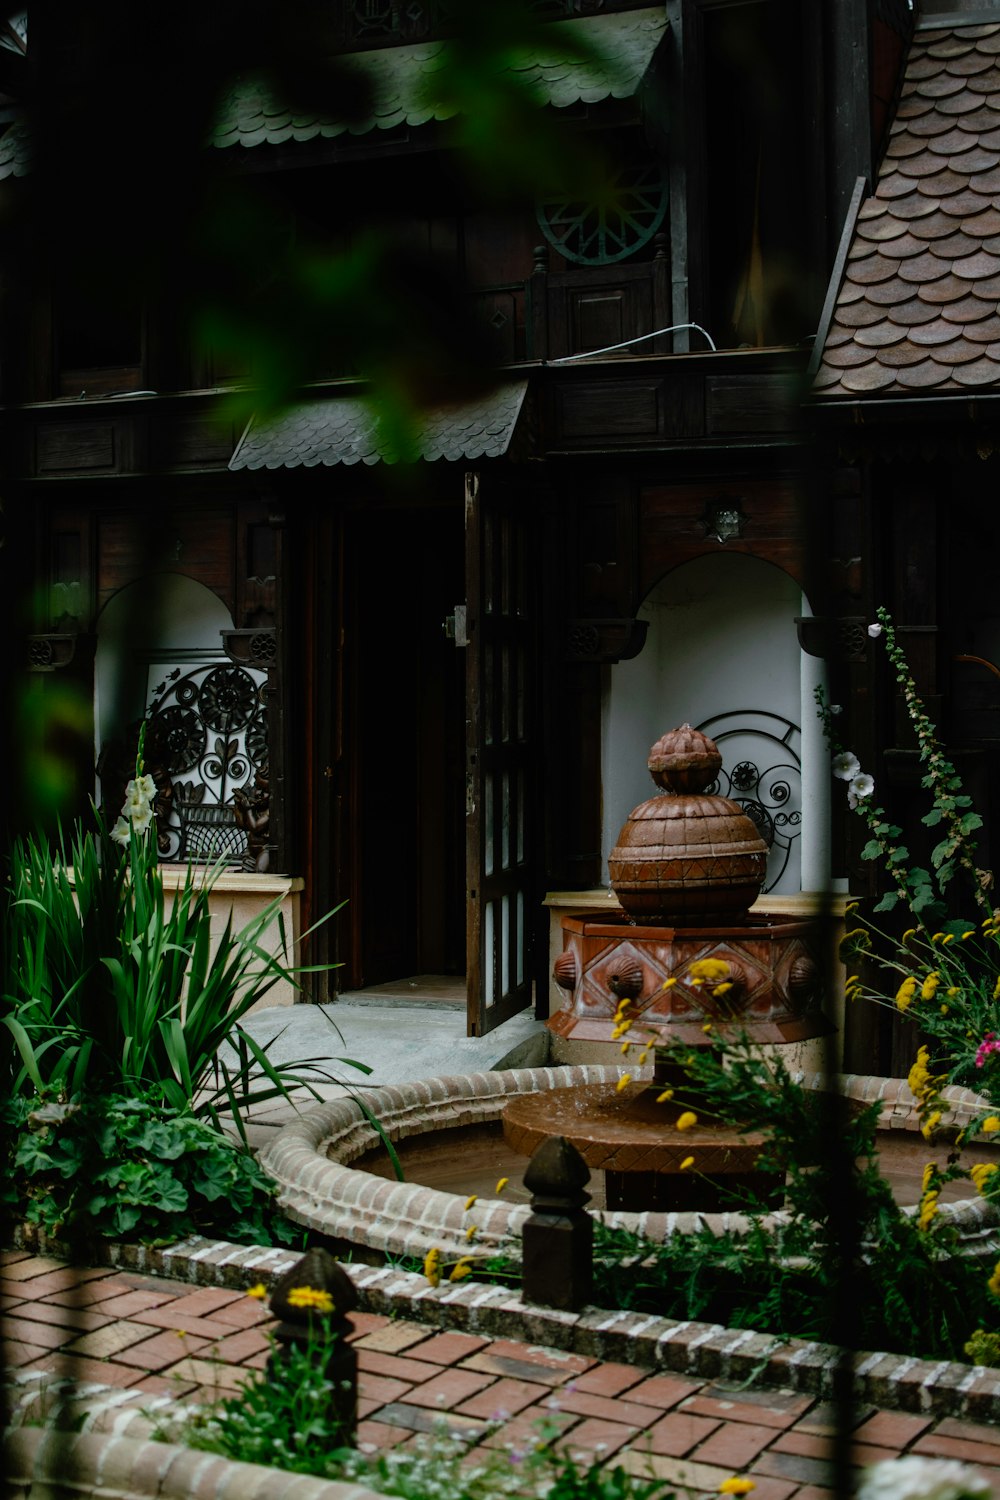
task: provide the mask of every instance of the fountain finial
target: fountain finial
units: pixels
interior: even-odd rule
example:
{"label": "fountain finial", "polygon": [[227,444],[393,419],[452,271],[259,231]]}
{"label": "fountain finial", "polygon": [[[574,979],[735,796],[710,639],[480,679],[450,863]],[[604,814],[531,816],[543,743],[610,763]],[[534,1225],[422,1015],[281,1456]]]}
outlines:
{"label": "fountain finial", "polygon": [[663,735],[651,749],[647,764],[654,781],[664,792],[632,810],[608,859],[611,884],[624,911],[634,919],[669,923],[687,927],[742,920],[760,892],[766,872],[767,846],[750,818],[736,802],[705,790],[716,780],[723,760],[714,740],[686,724]]}

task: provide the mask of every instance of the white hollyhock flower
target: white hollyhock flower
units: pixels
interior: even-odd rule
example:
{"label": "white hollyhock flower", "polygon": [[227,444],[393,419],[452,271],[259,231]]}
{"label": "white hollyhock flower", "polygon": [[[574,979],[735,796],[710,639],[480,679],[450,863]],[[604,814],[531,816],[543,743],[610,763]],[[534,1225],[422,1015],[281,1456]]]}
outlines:
{"label": "white hollyhock flower", "polygon": [[958,1461],[927,1458],[913,1455],[878,1463],[866,1469],[857,1493],[857,1500],[989,1500],[993,1493],[990,1481],[979,1471]]}
{"label": "white hollyhock flower", "polygon": [[875,785],[873,777],[867,773],[860,773],[853,777],[849,785],[849,796],[852,795],[857,801],[871,795]]}
{"label": "white hollyhock flower", "polygon": [[833,777],[847,781],[853,780],[861,771],[861,763],[851,751],[843,751],[834,757],[832,764]]}
{"label": "white hollyhock flower", "polygon": [[875,638],[879,637],[883,632],[883,626],[879,623],[872,623],[867,628],[867,632],[870,637]]}

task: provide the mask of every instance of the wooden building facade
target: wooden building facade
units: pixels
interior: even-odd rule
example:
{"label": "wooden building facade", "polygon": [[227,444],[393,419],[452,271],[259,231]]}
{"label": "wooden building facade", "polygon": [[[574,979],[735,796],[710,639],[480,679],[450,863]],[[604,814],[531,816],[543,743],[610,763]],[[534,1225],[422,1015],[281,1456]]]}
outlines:
{"label": "wooden building facade", "polygon": [[[36,588],[28,654],[37,674],[78,683],[95,708],[95,734],[81,749],[81,792],[91,792],[98,761],[104,791],[127,771],[130,726],[148,714],[153,757],[169,792],[167,858],[229,850],[234,865],[302,877],[305,926],[343,900],[343,912],[314,938],[311,957],[342,965],[317,984],[316,999],[417,974],[467,975],[469,1030],[482,1032],[547,993],[547,892],[601,886],[616,805],[609,778],[615,758],[640,743],[649,711],[661,732],[688,717],[686,690],[632,713],[628,671],[661,660],[651,682],[680,683],[686,658],[717,695],[693,695],[701,722],[764,714],[784,772],[772,806],[739,759],[726,771],[789,849],[811,818],[812,851],[782,877],[796,890],[826,874],[870,888],[850,831],[830,833],[805,714],[811,652],[828,655],[833,690],[848,697],[851,739],[868,764],[896,743],[875,691],[864,625],[884,600],[919,647],[923,684],[974,749],[990,739],[992,703],[940,661],[961,654],[934,635],[946,602],[965,597],[963,546],[943,547],[941,526],[960,539],[967,509],[987,539],[990,458],[975,457],[986,409],[948,413],[947,432],[964,444],[961,475],[942,450],[928,463],[908,404],[879,401],[877,434],[852,393],[811,390],[849,255],[850,234],[890,135],[915,18],[902,0],[546,4],[547,43],[531,75],[543,109],[560,113],[613,159],[618,195],[603,206],[560,197],[490,208],[453,170],[425,76],[441,39],[432,10],[387,4],[335,7],[340,46],[372,84],[370,117],[302,119],[250,78],[236,77],[206,147],[218,172],[263,181],[290,235],[334,215],[348,249],[374,229],[404,238],[447,280],[462,281],[497,354],[497,378],[440,401],[429,368],[425,403],[400,448],[371,417],[366,380],[332,361],[287,410],[238,422],[227,415],[226,388],[242,374],[186,342],[169,306],[126,301],[106,317],[37,278],[6,321],[2,424],[11,499],[30,534]],[[30,139],[14,106],[0,146],[2,185],[13,203],[31,174]],[[878,1068],[892,1040],[856,1025],[853,1064]],[[792,640],[789,690],[775,695],[770,631]],[[593,46],[606,71],[574,52],[574,36]],[[784,602],[760,625],[775,589]]]}

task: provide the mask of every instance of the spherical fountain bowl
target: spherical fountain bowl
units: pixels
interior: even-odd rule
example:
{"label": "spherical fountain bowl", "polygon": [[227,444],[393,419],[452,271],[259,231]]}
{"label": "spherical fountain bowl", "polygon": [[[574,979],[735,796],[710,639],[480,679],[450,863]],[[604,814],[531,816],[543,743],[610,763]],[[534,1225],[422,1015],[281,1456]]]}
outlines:
{"label": "spherical fountain bowl", "polygon": [[[445,1192],[410,1181],[399,1182],[383,1176],[385,1152],[377,1130],[353,1098],[346,1096],[305,1112],[280,1130],[261,1156],[262,1164],[278,1185],[280,1205],[288,1218],[316,1234],[384,1256],[424,1256],[433,1244],[447,1256],[503,1252],[519,1259],[521,1231],[529,1206],[481,1194],[471,1214],[467,1204],[470,1191]],[[361,1097],[391,1141],[405,1152],[407,1144],[436,1134],[462,1166],[463,1133],[499,1121],[509,1100],[543,1091],[614,1083],[621,1075],[617,1067],[569,1066],[500,1071],[430,1079],[365,1091]],[[843,1074],[836,1082],[844,1097],[862,1104],[881,1101],[880,1148],[887,1154],[912,1154],[912,1208],[916,1212],[921,1168],[932,1152],[920,1134],[917,1102],[905,1080]],[[940,1204],[956,1233],[956,1252],[994,1261],[1000,1254],[1000,1212],[981,1198],[974,1196]],[[749,1228],[747,1216],[733,1212],[641,1213],[618,1211],[601,1213],[606,1223],[642,1233],[653,1240],[706,1227],[717,1233]],[[958,1128],[990,1110],[985,1101],[967,1089],[944,1089],[945,1123]],[[970,1159],[1000,1160],[1000,1148],[978,1143],[969,1153]],[[763,1219],[764,1224],[778,1228],[788,1217],[780,1208]],[[816,1073],[801,1080],[806,1088],[823,1089],[824,1078]],[[372,1162],[381,1149],[383,1161],[377,1170],[364,1168],[362,1158]],[[634,1081],[652,1077],[651,1069],[630,1069]],[[528,1163],[522,1157],[510,1170],[511,1178]]]}

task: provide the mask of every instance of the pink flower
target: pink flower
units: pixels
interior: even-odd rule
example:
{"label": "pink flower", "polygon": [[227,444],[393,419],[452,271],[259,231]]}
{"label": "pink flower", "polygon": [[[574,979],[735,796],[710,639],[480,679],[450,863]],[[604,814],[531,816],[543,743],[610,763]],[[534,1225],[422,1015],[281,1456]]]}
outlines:
{"label": "pink flower", "polygon": [[1000,1041],[994,1033],[988,1031],[976,1052],[975,1063],[976,1068],[983,1068],[990,1054],[995,1053],[1000,1053]]}

